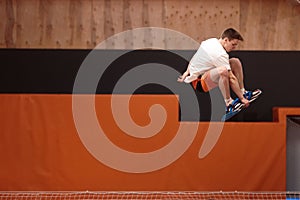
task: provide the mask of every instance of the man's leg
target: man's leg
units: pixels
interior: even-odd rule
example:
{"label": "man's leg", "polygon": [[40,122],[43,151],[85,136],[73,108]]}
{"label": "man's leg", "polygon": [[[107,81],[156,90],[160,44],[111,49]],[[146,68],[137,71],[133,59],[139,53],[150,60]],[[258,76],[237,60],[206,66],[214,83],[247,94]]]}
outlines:
{"label": "man's leg", "polygon": [[232,58],[229,60],[231,68],[233,73],[237,79],[238,80],[238,84],[241,90],[244,94],[244,97],[250,101],[248,102],[251,102],[255,100],[262,92],[261,90],[257,89],[253,91],[249,91],[245,90],[244,83],[243,68],[241,63],[239,59],[237,58]]}
{"label": "man's leg", "polygon": [[242,65],[239,59],[237,58],[231,58],[229,61],[231,68],[232,71],[235,76],[238,80],[238,83],[241,90],[244,90],[244,78]]}
{"label": "man's leg", "polygon": [[[203,74],[202,78],[201,76],[202,87],[205,88],[209,90],[217,86],[219,86],[221,92],[225,102],[226,108],[226,113],[231,113],[237,111],[239,111],[243,105],[238,101],[232,99],[230,95],[229,77],[229,73],[226,67],[218,67],[220,68],[215,68]],[[203,87],[203,83],[204,84],[206,85]]]}
{"label": "man's leg", "polygon": [[232,101],[230,94],[229,82],[228,71],[225,67],[218,67],[204,73],[201,79],[203,80],[207,87],[209,91],[217,86],[219,86],[221,92],[224,98],[227,107]]}

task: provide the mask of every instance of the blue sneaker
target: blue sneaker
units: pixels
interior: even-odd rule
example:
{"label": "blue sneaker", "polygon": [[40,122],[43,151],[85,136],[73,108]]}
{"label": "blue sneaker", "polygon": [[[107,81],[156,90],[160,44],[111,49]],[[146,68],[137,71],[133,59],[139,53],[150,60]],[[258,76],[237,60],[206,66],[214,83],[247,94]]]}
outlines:
{"label": "blue sneaker", "polygon": [[223,116],[221,120],[222,121],[224,122],[228,120],[234,116],[241,111],[244,105],[242,104],[238,98],[236,98],[233,102],[226,107],[226,112]]}
{"label": "blue sneaker", "polygon": [[237,112],[238,112],[242,109],[243,105],[237,97],[233,102],[226,107],[226,114]]}
{"label": "blue sneaker", "polygon": [[253,91],[246,91],[244,95],[245,98],[250,102],[251,102],[258,98],[258,96],[263,92],[259,89],[257,89]]}

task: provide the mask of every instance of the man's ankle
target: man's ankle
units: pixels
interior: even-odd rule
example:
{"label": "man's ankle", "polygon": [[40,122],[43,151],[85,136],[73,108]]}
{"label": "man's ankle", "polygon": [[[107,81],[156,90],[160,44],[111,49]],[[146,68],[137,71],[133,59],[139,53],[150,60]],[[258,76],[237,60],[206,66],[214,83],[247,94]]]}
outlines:
{"label": "man's ankle", "polygon": [[231,98],[225,99],[225,102],[227,108],[233,101],[234,100],[230,97]]}

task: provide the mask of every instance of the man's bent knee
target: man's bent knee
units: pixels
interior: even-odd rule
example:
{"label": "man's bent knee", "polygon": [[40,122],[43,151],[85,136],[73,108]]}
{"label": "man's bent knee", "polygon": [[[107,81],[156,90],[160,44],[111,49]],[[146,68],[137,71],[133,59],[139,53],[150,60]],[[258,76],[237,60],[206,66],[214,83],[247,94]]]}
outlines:
{"label": "man's bent knee", "polygon": [[222,77],[228,77],[229,76],[228,73],[229,75],[228,70],[226,67],[220,67],[218,68],[218,72],[221,78]]}
{"label": "man's bent knee", "polygon": [[231,58],[230,57],[229,62],[231,66],[233,65],[236,66],[241,66],[241,61],[237,58]]}

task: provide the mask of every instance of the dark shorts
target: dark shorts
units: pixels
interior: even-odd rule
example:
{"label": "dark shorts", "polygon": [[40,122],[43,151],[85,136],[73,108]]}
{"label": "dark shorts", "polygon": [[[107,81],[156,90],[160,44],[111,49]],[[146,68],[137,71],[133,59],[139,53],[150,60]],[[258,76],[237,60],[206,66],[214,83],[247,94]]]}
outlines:
{"label": "dark shorts", "polygon": [[198,79],[192,82],[191,83],[192,87],[196,90],[203,93],[207,92],[207,90],[206,92],[202,84],[201,77],[201,75]]}

